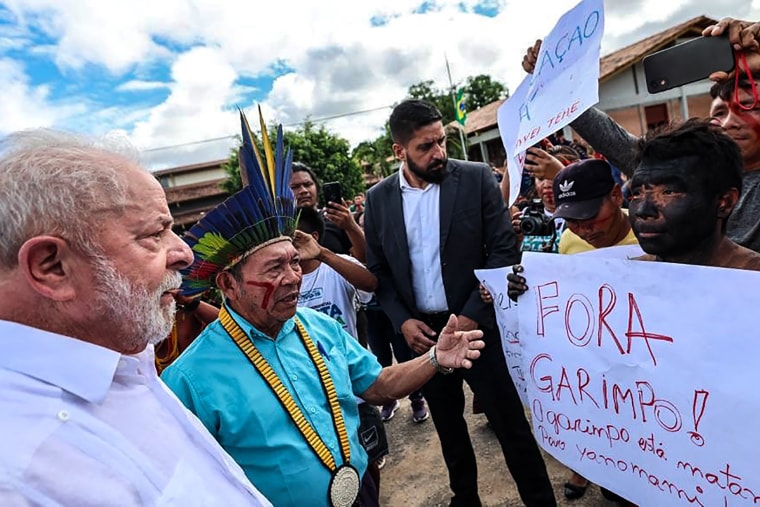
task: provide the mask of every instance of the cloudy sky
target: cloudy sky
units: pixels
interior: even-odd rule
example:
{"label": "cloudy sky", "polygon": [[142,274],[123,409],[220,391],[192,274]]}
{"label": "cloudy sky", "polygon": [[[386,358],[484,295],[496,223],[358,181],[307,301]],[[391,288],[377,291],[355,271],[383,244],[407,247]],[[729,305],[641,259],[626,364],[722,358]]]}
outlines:
{"label": "cloudy sky", "polygon": [[[143,153],[147,165],[157,168],[224,158],[239,127],[235,108],[261,104],[267,119],[294,126],[308,117],[355,143],[378,136],[393,103],[403,99],[410,84],[432,79],[440,89],[447,86],[444,55],[448,56],[455,84],[471,75],[488,74],[515,90],[523,76],[519,65],[526,46],[547,33],[562,14],[578,0],[273,0],[0,0],[0,136],[22,128],[49,126],[96,134],[126,135]],[[698,15],[760,20],[760,0],[605,0],[606,24],[602,55]]]}

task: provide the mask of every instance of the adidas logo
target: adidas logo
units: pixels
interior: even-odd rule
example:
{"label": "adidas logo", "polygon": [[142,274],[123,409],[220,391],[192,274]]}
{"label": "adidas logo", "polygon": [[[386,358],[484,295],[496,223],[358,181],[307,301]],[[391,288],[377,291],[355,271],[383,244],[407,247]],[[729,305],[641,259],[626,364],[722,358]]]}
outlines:
{"label": "adidas logo", "polygon": [[559,184],[559,187],[562,192],[569,192],[572,188],[574,184],[574,180],[569,182],[566,180],[565,181]]}

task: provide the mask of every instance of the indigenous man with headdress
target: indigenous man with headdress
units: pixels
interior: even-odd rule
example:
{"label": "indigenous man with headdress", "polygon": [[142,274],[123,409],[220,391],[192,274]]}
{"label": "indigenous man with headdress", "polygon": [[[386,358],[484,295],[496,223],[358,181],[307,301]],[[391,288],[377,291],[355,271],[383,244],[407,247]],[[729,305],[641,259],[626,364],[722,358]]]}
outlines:
{"label": "indigenous man with headdress", "polygon": [[374,356],[344,332],[339,322],[313,310],[296,306],[302,277],[299,253],[291,242],[297,223],[290,186],[291,154],[284,155],[281,126],[273,151],[261,119],[264,157],[256,147],[245,116],[241,113],[243,140],[240,156],[243,179],[248,185],[206,215],[185,237],[195,254],[194,264],[183,272],[185,294],[200,293],[215,285],[226,297],[219,316],[161,376],[241,466],[251,481],[277,506],[351,506],[360,497],[363,505],[377,505],[377,495],[366,471],[368,458],[358,439],[359,420],[355,395],[377,405],[399,398],[420,387],[438,371],[470,367],[483,345],[481,331],[456,332],[456,316],[452,316],[431,353],[405,363],[381,369]]}

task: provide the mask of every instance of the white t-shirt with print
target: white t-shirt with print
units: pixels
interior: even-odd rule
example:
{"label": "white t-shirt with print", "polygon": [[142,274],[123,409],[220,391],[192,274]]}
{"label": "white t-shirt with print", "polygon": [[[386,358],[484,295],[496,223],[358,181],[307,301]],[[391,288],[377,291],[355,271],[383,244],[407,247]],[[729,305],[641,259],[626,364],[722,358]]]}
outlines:
{"label": "white t-shirt with print", "polygon": [[[359,303],[364,304],[368,303],[372,297],[372,293],[358,290],[330,266],[323,262],[311,273],[303,275],[300,291],[298,306],[308,307],[321,312],[337,320],[351,336],[357,338],[356,321],[356,309],[355,302],[358,298]],[[359,261],[348,255],[337,254],[341,257],[357,264],[362,265]]]}

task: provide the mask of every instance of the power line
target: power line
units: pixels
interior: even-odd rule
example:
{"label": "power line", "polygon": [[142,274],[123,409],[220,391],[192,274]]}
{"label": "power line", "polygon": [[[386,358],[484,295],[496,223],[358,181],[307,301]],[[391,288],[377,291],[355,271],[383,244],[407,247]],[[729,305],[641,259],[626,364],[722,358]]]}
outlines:
{"label": "power line", "polygon": [[[314,123],[318,123],[340,118],[353,116],[377,111],[392,108],[394,105],[387,105],[378,107],[362,110],[345,113],[314,119],[309,118],[303,121],[286,124],[282,125],[285,127],[293,127],[303,125],[309,122]],[[166,150],[214,142],[236,138],[238,135],[229,135],[219,137],[181,143],[173,145],[143,149],[142,152],[150,152]]]}

